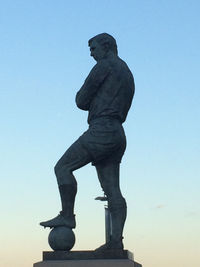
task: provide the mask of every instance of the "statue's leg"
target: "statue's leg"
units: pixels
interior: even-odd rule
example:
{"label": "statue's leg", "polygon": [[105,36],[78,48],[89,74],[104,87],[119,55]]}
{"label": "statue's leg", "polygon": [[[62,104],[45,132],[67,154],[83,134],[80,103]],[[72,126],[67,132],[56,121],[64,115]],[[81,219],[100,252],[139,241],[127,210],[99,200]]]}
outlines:
{"label": "statue's leg", "polygon": [[121,193],[120,187],[119,184],[119,163],[113,163],[115,162],[111,163],[105,163],[97,165],[96,164],[96,168],[99,180],[103,190],[105,193],[108,199],[108,206],[110,210],[111,214],[112,222],[112,232],[111,241],[108,243],[99,248],[99,250],[104,249],[123,249],[123,241],[122,243],[123,235],[122,237],[124,225],[126,218],[126,213],[127,209],[126,206],[126,202]]}
{"label": "statue's leg", "polygon": [[64,154],[58,162],[55,167],[55,172],[57,179],[61,200],[62,206],[62,210],[59,215],[51,220],[45,222],[39,223],[43,226],[46,227],[67,226],[71,228],[75,228],[74,204],[77,191],[77,183],[75,178],[73,174],[73,171],[89,163],[91,160],[90,156],[86,150],[82,146],[79,142],[75,142]]}

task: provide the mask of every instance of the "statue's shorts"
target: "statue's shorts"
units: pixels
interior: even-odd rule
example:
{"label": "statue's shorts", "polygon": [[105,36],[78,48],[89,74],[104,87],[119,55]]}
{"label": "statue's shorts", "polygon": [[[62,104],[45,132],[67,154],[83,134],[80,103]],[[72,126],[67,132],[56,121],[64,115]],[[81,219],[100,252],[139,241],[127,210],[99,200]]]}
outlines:
{"label": "statue's shorts", "polygon": [[87,151],[89,155],[91,155],[92,160],[92,164],[95,165],[103,161],[120,163],[126,148],[126,139],[125,135],[124,130],[121,124],[118,120],[109,118],[100,118],[91,122],[87,131],[83,133],[83,135],[79,137],[78,141]]}
{"label": "statue's shorts", "polygon": [[60,159],[57,164],[62,166],[64,165],[69,167],[72,171],[77,169],[85,165],[90,162],[94,165],[103,164],[104,162],[109,163],[120,163],[126,148],[126,139],[125,135],[124,130],[121,124],[118,120],[111,118],[100,118],[92,121],[89,126],[89,129],[80,136],[77,141],[74,142]]}

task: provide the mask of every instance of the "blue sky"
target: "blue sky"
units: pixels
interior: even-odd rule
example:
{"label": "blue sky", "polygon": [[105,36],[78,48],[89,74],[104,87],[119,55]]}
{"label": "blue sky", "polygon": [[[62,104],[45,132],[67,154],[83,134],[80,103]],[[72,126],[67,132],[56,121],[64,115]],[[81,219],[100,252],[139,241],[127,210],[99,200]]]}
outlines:
{"label": "blue sky", "polygon": [[[59,196],[53,170],[54,165],[72,142],[76,140],[87,127],[87,113],[77,109],[74,100],[76,94],[95,62],[89,55],[87,41],[96,34],[106,32],[114,36],[117,40],[120,57],[127,62],[135,77],[136,91],[132,107],[124,126],[128,141],[128,147],[121,166],[121,186],[128,203],[128,216],[124,234],[125,248],[134,252],[135,259],[147,267],[189,266],[199,267],[200,212],[199,205],[199,172],[200,142],[199,138],[200,96],[199,72],[200,68],[200,23],[199,16],[200,4],[198,0],[157,1],[153,0],[143,1],[130,0],[118,1],[114,0],[56,1],[48,0],[20,1],[1,1],[0,10],[0,28],[1,32],[0,53],[0,99],[1,131],[0,145],[1,149],[1,185],[0,189],[1,227],[0,235],[2,240],[0,267],[31,267],[34,262],[40,261],[42,251],[50,249],[47,242],[48,230],[43,230],[38,223],[57,214],[60,209]],[[104,212],[102,204],[92,200],[101,193],[94,168],[89,165],[75,172],[79,187],[76,206],[77,221],[75,249],[93,249],[104,243]]]}

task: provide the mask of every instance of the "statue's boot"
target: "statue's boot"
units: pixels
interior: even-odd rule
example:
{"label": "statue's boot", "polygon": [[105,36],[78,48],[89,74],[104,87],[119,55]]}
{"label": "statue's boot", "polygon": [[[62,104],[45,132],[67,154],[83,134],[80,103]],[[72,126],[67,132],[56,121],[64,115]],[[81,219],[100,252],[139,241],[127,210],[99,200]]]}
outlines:
{"label": "statue's boot", "polygon": [[110,206],[109,208],[111,213],[112,227],[112,235],[110,241],[109,241],[105,244],[101,246],[94,251],[98,252],[101,252],[105,250],[114,249],[119,249],[123,250],[124,246],[122,241],[123,237],[122,235],[127,212],[126,203],[124,199],[124,197],[120,204],[116,205],[108,205]]}
{"label": "statue's boot", "polygon": [[71,228],[71,229],[76,227],[75,217],[74,212],[74,202],[77,190],[77,186],[75,185],[64,184],[59,186],[60,195],[61,199],[62,206],[62,210],[59,215],[52,219],[44,222],[41,222],[40,225],[44,227],[48,227],[52,228],[60,226],[65,226]]}
{"label": "statue's boot", "polygon": [[111,240],[103,245],[96,249],[95,248],[95,252],[102,252],[106,250],[114,250],[112,249],[117,250],[123,250],[124,246],[123,245],[122,239],[120,240],[114,240],[111,236]]}
{"label": "statue's boot", "polygon": [[47,227],[53,228],[56,227],[60,226],[64,226],[68,227],[72,229],[73,227],[74,229],[76,225],[75,220],[75,215],[69,217],[65,217],[62,212],[62,210],[59,215],[52,219],[44,222],[41,222],[40,225],[46,228]]}

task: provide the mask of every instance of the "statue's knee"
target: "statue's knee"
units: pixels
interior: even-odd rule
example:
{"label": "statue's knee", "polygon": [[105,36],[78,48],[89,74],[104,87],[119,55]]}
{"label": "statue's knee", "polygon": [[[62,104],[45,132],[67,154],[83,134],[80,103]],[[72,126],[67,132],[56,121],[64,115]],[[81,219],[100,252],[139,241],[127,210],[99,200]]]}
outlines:
{"label": "statue's knee", "polygon": [[64,172],[63,167],[61,164],[57,163],[54,168],[54,171],[57,178],[58,183],[60,183],[60,182],[63,178],[62,177],[66,176],[66,174],[65,176],[63,170]]}
{"label": "statue's knee", "polygon": [[66,165],[63,166],[63,165],[56,164],[55,168],[54,168],[57,180],[58,185],[68,184],[69,185],[75,185],[75,187],[77,183],[76,182],[75,178],[72,173],[71,169]]}
{"label": "statue's knee", "polygon": [[55,173],[57,177],[60,176],[67,175],[67,174],[72,172],[70,170],[67,166],[67,165],[62,164],[58,161],[59,162],[55,165],[54,170]]}
{"label": "statue's knee", "polygon": [[62,168],[64,165],[62,160],[60,159],[59,159],[56,164],[54,168],[54,170],[56,174],[58,173],[61,168],[62,170]]}
{"label": "statue's knee", "polygon": [[54,171],[57,177],[57,175],[59,170],[59,166],[58,163],[57,163],[54,168]]}

